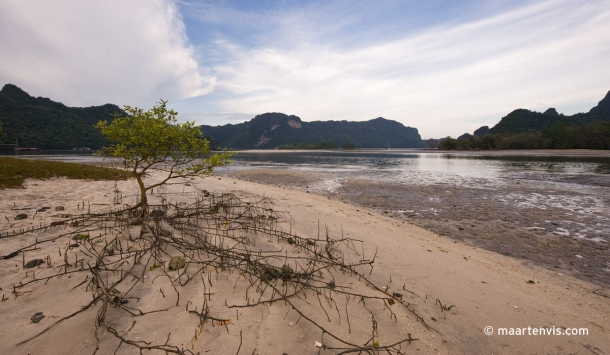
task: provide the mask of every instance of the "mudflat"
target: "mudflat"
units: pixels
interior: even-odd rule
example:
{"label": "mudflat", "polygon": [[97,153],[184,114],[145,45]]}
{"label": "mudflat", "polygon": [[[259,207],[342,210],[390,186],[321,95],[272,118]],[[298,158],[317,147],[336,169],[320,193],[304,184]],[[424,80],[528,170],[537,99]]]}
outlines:
{"label": "mudflat", "polygon": [[424,183],[420,180],[393,182],[389,179],[377,180],[360,176],[336,173],[271,169],[247,169],[225,173],[235,178],[314,193],[362,207],[385,215],[399,221],[405,221],[464,243],[518,259],[525,263],[542,267],[553,273],[560,275],[568,274],[599,286],[601,292],[605,294],[610,281],[610,175],[540,174],[516,175],[494,183],[480,179],[465,181],[457,179],[434,180]]}

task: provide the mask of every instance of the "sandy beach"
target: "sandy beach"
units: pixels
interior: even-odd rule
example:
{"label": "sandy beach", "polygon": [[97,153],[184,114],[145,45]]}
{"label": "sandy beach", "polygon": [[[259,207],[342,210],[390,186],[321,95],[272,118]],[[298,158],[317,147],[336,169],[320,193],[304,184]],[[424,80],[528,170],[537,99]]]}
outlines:
{"label": "sandy beach", "polygon": [[[494,251],[474,241],[438,233],[439,226],[429,228],[406,217],[399,218],[382,207],[378,209],[360,207],[353,192],[346,201],[300,189],[290,189],[290,184],[308,184],[311,177],[304,175],[280,187],[225,177],[211,177],[184,184],[172,185],[150,197],[154,201],[167,200],[174,204],[187,203],[203,190],[220,193],[232,193],[250,203],[267,197],[272,210],[286,212],[287,219],[278,222],[278,228],[321,243],[320,230],[333,238],[354,238],[365,245],[358,253],[376,257],[369,278],[379,289],[366,288],[363,280],[338,271],[333,281],[343,289],[382,297],[381,303],[369,302],[371,314],[376,314],[375,340],[382,346],[410,337],[415,340],[400,347],[402,353],[435,354],[609,354],[610,299],[607,290],[595,276],[588,279],[522,257]],[[87,252],[73,240],[76,233],[89,233],[86,225],[62,224],[47,229],[19,234],[19,230],[47,226],[54,222],[70,220],[84,213],[93,214],[135,204],[136,185],[134,181],[100,182],[55,179],[44,181],[27,180],[25,189],[0,190],[1,235],[0,286],[3,297],[0,307],[0,354],[76,354],[99,353],[135,354],[139,351],[101,327],[96,332],[96,317],[101,302],[92,304],[92,292],[86,288],[89,274],[77,270],[87,264]],[[168,277],[161,277],[168,264],[150,269],[149,277],[140,280],[127,306],[146,311],[146,315],[120,313],[119,304],[108,309],[106,319],[123,339],[175,346],[199,354],[335,354],[342,351],[328,349],[338,343],[303,319],[293,308],[304,310],[321,325],[360,345],[364,345],[371,336],[370,315],[357,300],[348,301],[309,297],[239,308],[227,307],[244,303],[243,294],[250,288],[237,273],[222,274],[222,266],[209,266],[200,273],[211,280],[186,284],[177,301]],[[279,251],[297,258],[301,254],[285,241],[257,239],[255,248]],[[210,298],[210,311],[226,321],[200,323],[200,318],[187,310],[202,309],[201,301]],[[541,245],[534,253],[547,257],[566,245]],[[123,229],[125,241],[142,233],[142,226],[134,225]],[[22,264],[35,259],[45,260],[44,264],[26,270]],[[567,335],[562,333],[571,328],[586,329],[587,334]],[[61,271],[66,259],[74,267],[64,267],[62,275],[44,279]],[[348,331],[345,315],[338,305],[350,310]],[[553,330],[553,335],[533,335],[541,329]],[[500,328],[506,328],[515,335],[499,335]],[[36,322],[31,318],[39,312],[45,317]],[[326,315],[318,310],[323,304],[330,310]],[[387,303],[388,295],[396,295],[396,302]],[[18,214],[27,214],[24,220],[14,220]],[[364,188],[353,182],[353,191]],[[148,271],[149,263],[141,266]]]}

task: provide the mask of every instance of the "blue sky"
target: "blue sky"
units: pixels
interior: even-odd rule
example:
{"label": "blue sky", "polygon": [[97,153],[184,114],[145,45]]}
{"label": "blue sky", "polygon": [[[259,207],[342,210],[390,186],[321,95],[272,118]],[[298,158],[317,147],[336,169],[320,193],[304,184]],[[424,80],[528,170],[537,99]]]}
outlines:
{"label": "blue sky", "polygon": [[267,111],[297,115],[305,120],[367,120],[381,116],[419,129],[423,138],[461,135],[484,125],[492,126],[513,109],[524,108],[541,111],[553,106],[566,115],[590,110],[610,89],[610,1],[326,1],[207,1],[181,0],[83,1],[3,0],[0,9],[0,83],[14,83],[35,96],[49,97],[71,106],[101,105],[108,102],[148,108],[161,98],[167,99],[182,119],[213,125],[242,122]]}

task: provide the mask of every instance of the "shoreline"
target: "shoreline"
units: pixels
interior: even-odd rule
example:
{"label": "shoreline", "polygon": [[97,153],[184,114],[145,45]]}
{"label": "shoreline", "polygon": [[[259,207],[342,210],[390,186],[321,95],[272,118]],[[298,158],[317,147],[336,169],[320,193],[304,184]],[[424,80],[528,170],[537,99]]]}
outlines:
{"label": "shoreline", "polygon": [[530,156],[551,157],[555,156],[574,157],[597,157],[610,158],[610,150],[572,149],[558,149],[522,150],[444,150],[425,148],[393,148],[389,149],[379,148],[358,148],[356,149],[323,149],[309,150],[295,149],[279,150],[271,149],[267,150],[259,149],[238,150],[237,153],[262,154],[270,154],[316,152],[355,154],[362,153],[411,154],[415,153],[426,154],[472,155],[483,156],[487,155],[494,156]]}
{"label": "shoreline", "polygon": [[[437,332],[427,330],[407,315],[401,315],[392,329],[382,335],[387,337],[408,332],[419,340],[406,347],[406,351],[426,354],[449,353],[547,353],[556,351],[578,353],[610,352],[607,341],[609,329],[603,324],[610,324],[610,299],[604,289],[562,273],[550,272],[535,265],[526,265],[520,260],[468,245],[375,211],[352,205],[327,196],[286,188],[281,188],[220,176],[197,181],[193,187],[221,192],[234,192],[241,198],[270,198],[275,210],[289,212],[293,219],[281,227],[290,228],[301,236],[316,236],[319,224],[327,226],[330,234],[336,236],[343,235],[364,241],[368,252],[378,253],[371,279],[394,290],[400,290],[409,303]],[[0,346],[0,352],[18,354],[43,353],[91,352],[95,342],[92,333],[94,326],[91,312],[75,317],[24,346],[15,347],[16,343],[40,330],[51,321],[90,300],[89,294],[73,287],[83,280],[77,279],[53,280],[45,285],[38,283],[20,290],[24,295],[0,303],[0,333],[5,340]],[[298,319],[286,318],[286,308],[280,304],[256,308],[255,312],[239,316],[227,330],[212,327],[209,323],[203,328],[217,339],[209,343],[200,342],[197,349],[217,351],[221,346],[228,353],[235,353],[240,342],[240,330],[244,330],[244,351],[265,354],[292,353],[317,354],[319,350],[313,343],[320,339],[319,334],[308,332],[301,323],[286,327]],[[13,202],[18,208],[65,205],[65,213],[78,214],[82,201],[87,201],[92,211],[103,210],[113,206],[115,182],[70,181],[63,179],[41,181],[27,180],[26,189],[0,191],[3,201],[0,212],[8,216],[15,214]],[[550,337],[485,335],[482,330],[486,327],[583,327],[588,329],[588,336],[554,336]],[[169,327],[173,341],[189,342],[197,321],[186,319],[184,324],[171,321],[185,306],[181,305],[160,314],[143,330],[152,333]],[[24,272],[14,259],[0,260],[0,286],[7,295],[12,285],[24,279]],[[5,251],[33,242],[34,236],[0,239]],[[123,203],[131,203],[131,194],[137,190],[133,181],[120,181],[116,186],[122,191]],[[163,193],[176,193],[175,199],[189,199],[179,194],[192,188],[183,185],[171,185]],[[30,252],[28,257],[37,255],[57,257],[57,242],[51,248]],[[30,223],[47,223],[54,220],[53,213],[38,213]],[[48,318],[37,324],[30,322],[30,315],[42,310]],[[456,305],[446,312],[438,306],[437,299],[444,305]],[[165,299],[158,294],[149,301],[152,305]],[[49,230],[49,236],[56,236],[60,230]],[[110,340],[105,335],[102,340],[105,347]],[[177,332],[184,327],[188,335]],[[1,226],[6,228],[6,219]]]}
{"label": "shoreline", "polygon": [[[427,148],[367,148],[345,149],[338,148],[336,149],[257,149],[234,150],[238,153],[257,154],[279,154],[302,153],[316,152],[325,153],[335,153],[356,154],[363,153],[386,154],[390,155],[395,154],[437,154],[485,156],[506,156],[525,157],[529,156],[536,157],[591,157],[610,158],[610,150],[574,149],[561,149],[517,150],[447,150]],[[67,157],[90,156],[93,154],[85,154],[81,152],[75,152],[68,150],[41,150],[36,153],[49,153],[47,154],[7,154],[0,152],[0,156],[26,158],[29,156],[48,156],[53,154]]]}

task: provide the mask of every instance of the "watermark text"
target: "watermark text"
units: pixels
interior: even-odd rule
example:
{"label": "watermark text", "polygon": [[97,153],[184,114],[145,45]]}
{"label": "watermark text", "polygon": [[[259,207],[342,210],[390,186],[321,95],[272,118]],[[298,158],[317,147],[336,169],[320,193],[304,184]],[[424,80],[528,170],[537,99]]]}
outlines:
{"label": "watermark text", "polygon": [[484,333],[487,335],[512,336],[587,336],[589,332],[588,328],[566,328],[553,326],[551,327],[533,327],[529,326],[525,327],[517,327],[513,328],[499,327],[495,329],[489,325],[484,328]]}

